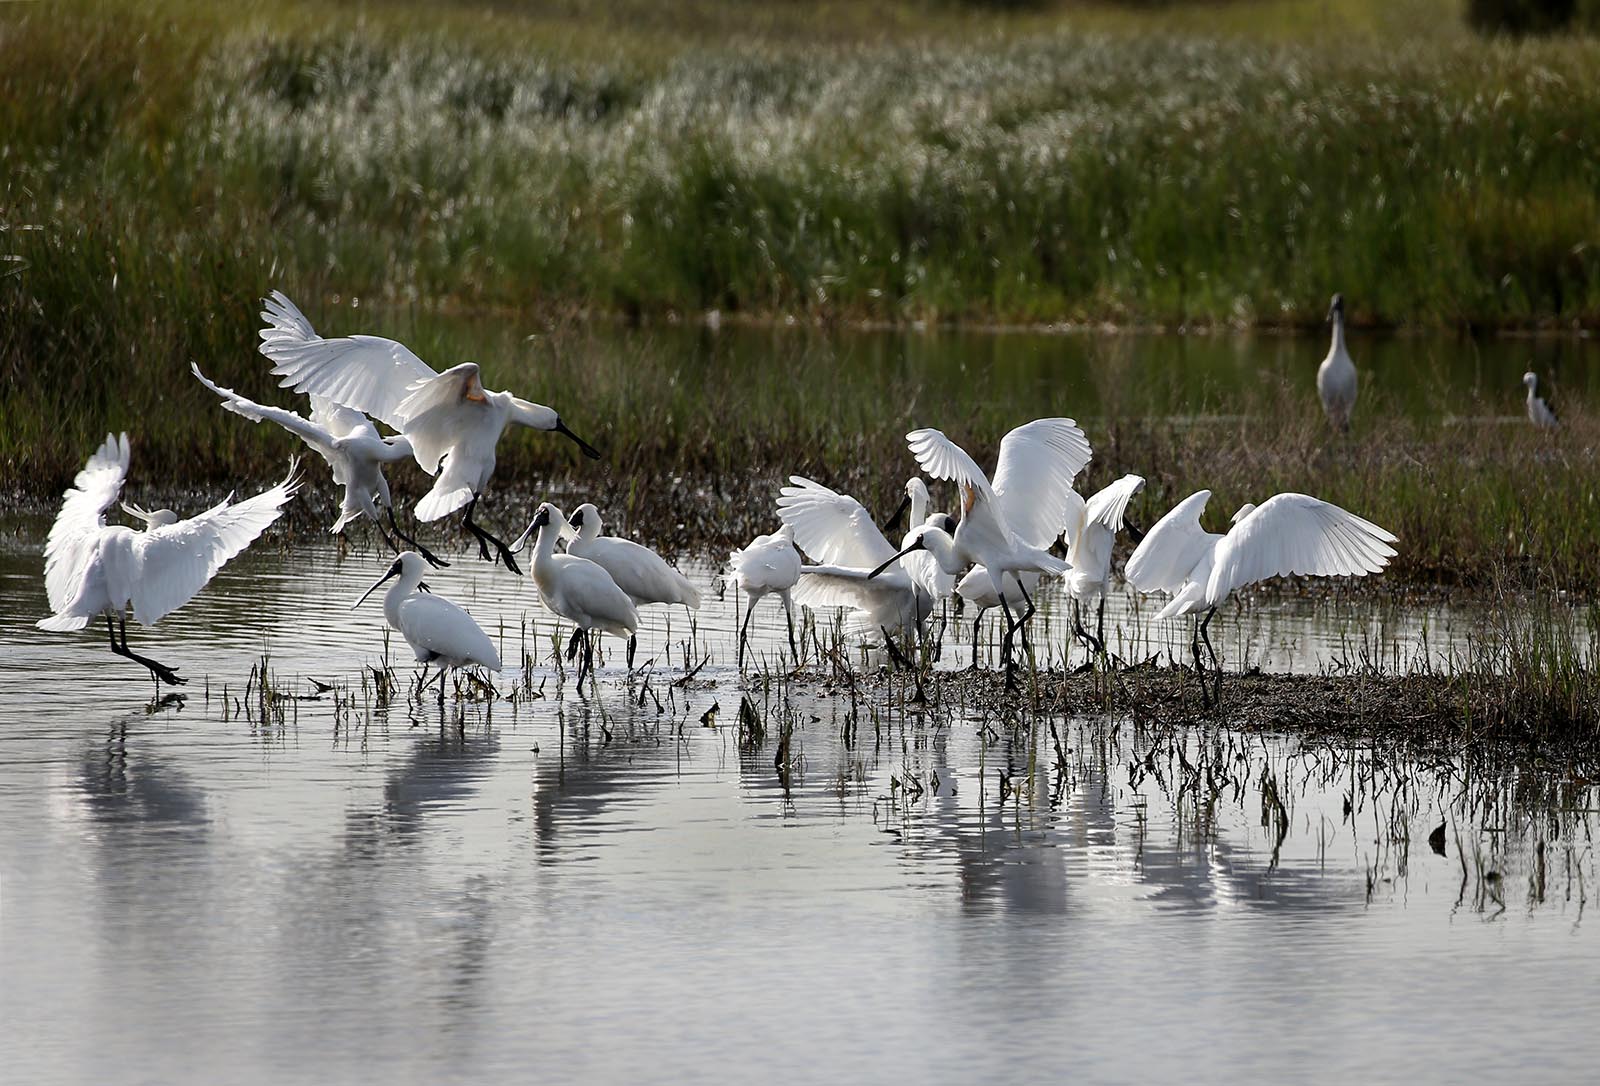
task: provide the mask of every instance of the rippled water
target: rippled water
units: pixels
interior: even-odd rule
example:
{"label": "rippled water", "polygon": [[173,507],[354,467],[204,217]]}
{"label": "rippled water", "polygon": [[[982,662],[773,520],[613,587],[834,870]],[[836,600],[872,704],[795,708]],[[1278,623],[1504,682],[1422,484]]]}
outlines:
{"label": "rippled water", "polygon": [[[548,660],[553,627],[527,583],[467,560],[429,579],[500,637],[508,660],[531,650],[533,698],[378,707],[361,669],[383,663],[381,607],[348,608],[385,559],[310,547],[247,553],[186,608],[132,642],[190,677],[183,705],[154,706],[142,670],[110,656],[98,632],[47,636],[30,626],[44,611],[36,540],[0,549],[0,1042],[8,1081],[231,1081],[575,1081],[983,1079],[1570,1079],[1591,1074],[1600,1050],[1600,947],[1585,908],[1596,883],[1594,785],[1504,767],[1415,763],[1381,752],[1215,730],[1151,736],[1112,721],[903,715],[891,705],[829,697],[815,682],[751,690],[765,737],[742,744],[731,645],[733,598],[710,600],[691,634],[682,611],[652,615],[639,657],[658,659],[649,694],[609,650],[596,698],[581,699]],[[1366,602],[1266,600],[1228,621],[1230,659],[1328,668],[1361,629],[1397,640],[1423,618]],[[336,690],[267,708],[246,687],[263,652],[277,688],[309,697],[314,676]],[[758,653],[782,642],[780,610],[760,613]],[[1433,638],[1470,629],[1470,615],[1426,615]],[[690,686],[677,688],[687,641],[690,660],[711,657]],[[1110,620],[1133,636],[1141,619],[1119,601]],[[398,640],[389,652],[403,678],[411,666]]]}

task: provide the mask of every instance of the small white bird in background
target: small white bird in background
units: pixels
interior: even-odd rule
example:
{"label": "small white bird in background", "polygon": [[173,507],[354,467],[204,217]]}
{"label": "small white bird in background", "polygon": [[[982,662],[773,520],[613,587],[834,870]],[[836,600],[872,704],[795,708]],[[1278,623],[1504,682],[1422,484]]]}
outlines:
{"label": "small white bird in background", "polygon": [[[575,510],[567,522],[573,533],[567,544],[567,554],[591,561],[602,567],[630,598],[636,608],[654,604],[681,604],[693,611],[701,605],[701,593],[688,579],[652,550],[628,539],[603,536],[601,516],[596,506],[585,502]],[[628,642],[628,667],[632,671],[636,640],[634,636]]]}
{"label": "small white bird in background", "polygon": [[910,664],[895,642],[896,636],[915,644],[923,621],[931,610],[933,598],[916,583],[903,565],[873,577],[874,568],[894,560],[895,550],[857,499],[800,476],[790,476],[790,485],[782,487],[777,503],[779,518],[793,530],[793,540],[816,564],[802,566],[794,596],[814,609],[825,607],[849,608],[849,627],[853,635],[881,633],[885,647],[898,665]]}
{"label": "small white bird in background", "polygon": [[149,669],[156,683],[184,684],[173,669],[131,651],[128,645],[125,613],[131,606],[136,620],[147,627],[189,601],[227,562],[241,552],[277,519],[297,488],[292,460],[288,479],[267,491],[233,505],[231,495],[218,505],[185,521],[166,508],[152,512],[124,504],[123,510],[145,521],[146,531],[106,524],[105,513],[120,494],[131,459],[128,435],[108,436],[76,477],[50,533],[45,549],[47,594],[53,615],[36,623],[41,630],[76,631],[98,616],[106,616],[112,651]]}
{"label": "small white bird in background", "polygon": [[501,659],[491,639],[462,607],[427,590],[423,580],[430,567],[422,555],[414,551],[406,551],[398,555],[383,576],[373,583],[351,608],[356,609],[377,589],[392,578],[399,578],[387,591],[384,598],[384,614],[388,625],[402,636],[422,665],[421,688],[426,689],[428,666],[437,664],[439,668],[439,696],[442,709],[445,679],[452,668],[481,667],[493,672],[501,671]]}
{"label": "small white bird in background", "polygon": [[433,566],[449,565],[399,529],[382,465],[412,458],[411,444],[405,437],[382,438],[364,414],[321,397],[311,397],[312,411],[309,419],[291,411],[260,404],[209,380],[193,362],[190,369],[202,384],[222,398],[222,408],[255,422],[270,421],[298,436],[330,465],[335,483],[344,486],[340,515],[329,531],[339,535],[351,521],[367,515],[387,545],[397,553],[402,549],[384,529],[378,506],[386,509],[394,535],[414,548]]}
{"label": "small white bird in background", "polygon": [[[1028,621],[1034,610],[1031,596],[1024,594],[1024,611],[1015,617],[1005,596],[1004,575],[1030,571],[1053,576],[1066,572],[1067,564],[1047,552],[1061,531],[1073,496],[1072,481],[1093,456],[1088,441],[1072,419],[1047,417],[1015,428],[1002,441],[993,485],[969,454],[936,429],[919,429],[907,434],[910,449],[924,471],[935,478],[957,481],[962,495],[962,516],[953,536],[934,526],[915,529],[915,539],[896,556],[927,548],[946,573],[960,573],[968,564],[985,566],[1008,623],[1003,645],[1007,687],[1014,686],[1012,646],[1017,628]],[[888,567],[887,561],[874,574]]]}
{"label": "small white bird in background", "polygon": [[415,508],[416,518],[428,523],[465,508],[462,525],[478,539],[482,559],[491,560],[490,543],[509,570],[520,574],[511,547],[473,521],[473,511],[494,470],[496,447],[502,433],[511,423],[566,435],[590,458],[599,458],[599,452],[571,432],[554,409],[482,387],[477,363],[464,362],[439,374],[398,341],[367,335],[330,339],[318,336],[311,324],[286,296],[275,290],[265,302],[260,352],[273,362],[272,373],[282,378],[282,385],[325,398],[380,419],[410,440],[417,463],[438,481]]}
{"label": "small white bird in background", "polygon": [[1342,294],[1335,294],[1332,299],[1327,319],[1332,323],[1332,336],[1329,352],[1317,371],[1317,389],[1328,418],[1341,432],[1348,432],[1352,413],[1356,401],[1358,383],[1357,372],[1346,347],[1344,304]]}
{"label": "small white bird in background", "polygon": [[[1109,587],[1112,553],[1116,534],[1123,529],[1128,503],[1145,488],[1145,478],[1129,473],[1095,493],[1079,510],[1065,533],[1068,545],[1067,560],[1072,567],[1066,578],[1067,589],[1073,601],[1075,635],[1087,642],[1097,655],[1105,658],[1104,623],[1105,596]],[[1091,636],[1081,622],[1081,604],[1097,600],[1097,633]],[[1137,528],[1130,523],[1129,528],[1137,534]]]}
{"label": "small white bird in background", "polygon": [[1148,533],[1125,565],[1126,580],[1142,593],[1161,591],[1175,594],[1155,617],[1157,621],[1205,610],[1205,618],[1197,623],[1192,649],[1197,671],[1201,666],[1199,643],[1204,640],[1220,682],[1220,665],[1206,630],[1218,606],[1236,589],[1279,575],[1358,576],[1381,572],[1398,552],[1390,545],[1399,541],[1392,533],[1333,504],[1300,493],[1277,494],[1259,506],[1246,504],[1233,516],[1231,529],[1224,535],[1205,532],[1199,521],[1212,492],[1202,489],[1169,511]]}
{"label": "small white bird in background", "polygon": [[1545,399],[1537,395],[1538,378],[1534,372],[1530,371],[1524,374],[1522,381],[1526,389],[1526,409],[1529,420],[1535,427],[1545,430],[1554,430],[1559,428],[1560,424],[1556,415]]}
{"label": "small white bird in background", "polygon": [[737,655],[738,665],[741,671],[750,622],[756,605],[765,595],[777,594],[782,601],[786,615],[791,653],[798,667],[799,657],[794,632],[792,591],[800,578],[802,563],[795,546],[795,531],[792,525],[785,523],[774,533],[758,536],[744,548],[734,551],[730,556],[730,573],[746,600],[746,614],[740,628]]}
{"label": "small white bird in background", "polygon": [[580,639],[584,651],[577,678],[580,691],[585,674],[594,675],[593,646],[589,631],[599,630],[631,642],[637,631],[638,615],[632,599],[600,564],[578,555],[555,553],[555,543],[571,527],[560,509],[547,501],[539,505],[529,526],[512,548],[519,551],[536,532],[530,571],[544,605],[553,612],[572,621],[576,627],[566,653],[569,660],[575,657]]}

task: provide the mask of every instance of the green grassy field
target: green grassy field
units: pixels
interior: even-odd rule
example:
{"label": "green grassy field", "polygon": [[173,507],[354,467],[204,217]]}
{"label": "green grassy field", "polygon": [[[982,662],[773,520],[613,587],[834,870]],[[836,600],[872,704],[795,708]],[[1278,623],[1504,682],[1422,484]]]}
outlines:
{"label": "green grassy field", "polygon": [[[817,470],[885,500],[903,466],[903,418],[868,377],[830,370],[824,388],[801,380],[810,347],[785,341],[781,322],[1104,322],[1174,326],[1312,324],[1339,288],[1363,323],[1459,329],[1600,324],[1600,44],[1578,40],[1491,43],[1466,32],[1455,5],[1429,0],[1181,4],[1157,9],[1051,4],[1007,14],[951,3],[653,3],[265,4],[0,4],[0,456],[10,500],[57,494],[106,428],[133,428],[146,476],[200,485],[276,473],[283,446],[215,410],[185,376],[188,360],[260,394],[255,312],[260,294],[278,285],[352,331],[351,298],[379,308],[368,331],[395,327],[394,313],[497,312],[542,337],[519,361],[482,358],[501,387],[538,365],[534,395],[556,386],[612,453],[600,496],[642,512],[669,500],[710,540],[734,539],[759,519],[723,500],[793,470]],[[1561,443],[1369,414],[1358,444],[1332,452],[1303,388],[1271,385],[1240,411],[1243,422],[1186,430],[1143,416],[1137,398],[1094,419],[1101,469],[1152,474],[1152,501],[1211,484],[1228,504],[1311,481],[1407,538],[1399,580],[1484,582],[1509,562],[1527,581],[1600,587],[1593,430],[1580,410]],[[691,320],[708,310],[778,324],[768,373],[683,373],[654,352],[596,356],[585,323]],[[1002,397],[972,407],[956,389],[908,377],[907,396],[982,446],[1039,405]],[[565,448],[519,438],[503,453],[503,477],[559,481],[575,474]]]}

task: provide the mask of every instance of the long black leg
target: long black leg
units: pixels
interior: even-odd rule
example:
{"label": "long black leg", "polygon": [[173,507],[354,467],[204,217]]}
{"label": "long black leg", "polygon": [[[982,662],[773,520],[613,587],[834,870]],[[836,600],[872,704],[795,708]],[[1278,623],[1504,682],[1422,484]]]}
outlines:
{"label": "long black leg", "polygon": [[1073,604],[1074,634],[1097,655],[1103,655],[1103,641],[1099,640],[1084,627],[1081,621],[1081,602],[1075,598]]}
{"label": "long black leg", "polygon": [[968,670],[975,672],[978,668],[978,659],[980,643],[981,625],[984,609],[980,608],[973,623],[972,650],[972,660]]}
{"label": "long black leg", "polygon": [[[592,683],[595,674],[593,641],[599,634],[589,630],[585,635],[583,644],[584,667]],[[580,687],[582,681],[580,676]]]}
{"label": "long black leg", "polygon": [[1207,611],[1204,619],[1199,623],[1199,633],[1209,652],[1215,674],[1215,698],[1220,704],[1221,690],[1221,673],[1220,662],[1214,647],[1209,639],[1208,632],[1209,623],[1215,614],[1217,608],[1213,607]]}
{"label": "long black leg", "polygon": [[785,609],[789,644],[795,669],[801,665],[795,635],[791,600],[786,591],[782,596]]}
{"label": "long black leg", "polygon": [[880,626],[880,630],[883,636],[886,649],[896,667],[910,668],[914,666],[906,658],[899,648],[886,626]]}
{"label": "long black leg", "polygon": [[635,634],[630,636],[627,647],[627,667],[629,672],[633,671],[637,639]]}
{"label": "long black leg", "polygon": [[1001,605],[1006,625],[1005,633],[1003,637],[1001,650],[1005,669],[1005,684],[1007,689],[1015,689],[1014,672],[1014,663],[1012,657],[1012,648],[1017,624],[1002,590],[1000,597]]}
{"label": "long black leg", "polygon": [[567,661],[571,662],[575,659],[577,655],[582,634],[581,628],[575,626],[569,640],[565,654]]}
{"label": "long black leg", "polygon": [[504,563],[511,573],[520,575],[521,571],[510,548],[505,542],[474,522],[473,515],[478,499],[475,495],[467,506],[462,525],[477,538],[480,546],[480,557],[488,562],[496,560],[490,554],[489,545],[493,544],[498,553],[498,560]]}
{"label": "long black leg", "polygon": [[[120,616],[117,620],[121,636],[121,643],[119,647],[114,631],[111,638],[111,648],[114,653],[141,665],[150,671],[156,682],[157,692],[162,681],[172,685],[182,685],[188,681],[176,675],[176,670],[132,651],[128,646],[126,630],[126,619]],[[107,615],[108,631],[113,619]]]}
{"label": "long black leg", "polygon": [[398,525],[392,504],[388,509],[388,518],[393,531],[394,535],[414,549],[428,562],[436,568],[449,567],[449,562],[439,558],[413,537],[405,534]]}
{"label": "long black leg", "polygon": [[740,629],[737,657],[737,666],[742,672],[743,668],[743,660],[748,633],[748,628],[753,617],[753,601],[747,604],[745,617]]}

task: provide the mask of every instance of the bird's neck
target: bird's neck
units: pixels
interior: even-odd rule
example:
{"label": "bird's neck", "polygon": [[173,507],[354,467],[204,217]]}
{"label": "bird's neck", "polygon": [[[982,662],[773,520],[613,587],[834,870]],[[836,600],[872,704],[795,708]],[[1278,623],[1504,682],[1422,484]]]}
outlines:
{"label": "bird's neck", "polygon": [[909,497],[910,502],[909,513],[909,523],[913,528],[923,523],[926,518],[926,511],[927,502],[921,492],[914,490]]}
{"label": "bird's neck", "polygon": [[1330,353],[1337,354],[1346,352],[1346,338],[1344,318],[1343,313],[1336,313],[1333,319],[1332,336],[1331,340]]}

